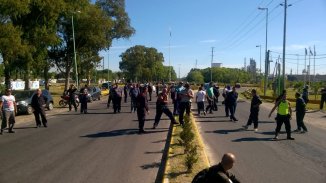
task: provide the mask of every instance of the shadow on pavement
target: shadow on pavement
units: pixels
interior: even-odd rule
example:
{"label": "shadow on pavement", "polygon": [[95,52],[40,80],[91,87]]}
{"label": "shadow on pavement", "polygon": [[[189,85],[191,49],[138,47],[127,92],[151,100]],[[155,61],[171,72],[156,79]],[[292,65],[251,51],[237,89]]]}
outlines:
{"label": "shadow on pavement", "polygon": [[154,168],[159,168],[161,166],[161,162],[152,162],[154,163],[142,165],[141,168],[147,170],[145,169]]}
{"label": "shadow on pavement", "polygon": [[228,117],[222,116],[198,116],[197,114],[193,116],[197,117],[195,118],[226,118]]}
{"label": "shadow on pavement", "polygon": [[262,138],[252,137],[248,137],[246,138],[241,138],[233,140],[231,141],[234,142],[243,142],[258,141],[275,141],[271,138]]}
{"label": "shadow on pavement", "polygon": [[184,171],[181,172],[177,172],[168,174],[169,177],[174,178],[178,177],[179,176],[190,172]]}
{"label": "shadow on pavement", "polygon": [[228,120],[200,120],[202,121],[196,120],[196,122],[203,123],[204,122],[205,123],[210,122],[214,123],[215,122],[231,122]]}
{"label": "shadow on pavement", "polygon": [[34,127],[29,126],[31,127],[14,127],[14,129],[33,129],[31,128],[35,129],[37,127],[33,126]]}
{"label": "shadow on pavement", "polygon": [[90,134],[83,136],[79,136],[81,137],[96,138],[109,137],[113,137],[125,135],[133,135],[138,134],[138,129],[123,129],[119,130],[115,130],[107,132],[102,132],[91,134]]}
{"label": "shadow on pavement", "polygon": [[257,123],[277,123],[274,121],[260,121]]}
{"label": "shadow on pavement", "polygon": [[154,141],[151,143],[162,143],[167,141],[164,139],[162,140]]}
{"label": "shadow on pavement", "polygon": [[143,154],[159,154],[165,152],[162,150],[160,151],[156,151],[150,152],[148,151]]}
{"label": "shadow on pavement", "polygon": [[205,133],[213,133],[226,134],[230,133],[243,131],[243,128],[239,128],[239,129],[225,130],[221,130],[209,131],[205,131]]}

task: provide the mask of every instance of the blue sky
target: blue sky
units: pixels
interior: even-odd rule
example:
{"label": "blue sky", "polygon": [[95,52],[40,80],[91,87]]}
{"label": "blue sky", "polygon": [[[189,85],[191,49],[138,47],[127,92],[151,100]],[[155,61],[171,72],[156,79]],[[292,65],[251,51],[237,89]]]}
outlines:
{"label": "blue sky", "polygon": [[[264,66],[265,35],[266,21],[266,11],[258,10],[259,6],[269,8],[268,42],[268,49],[272,51],[272,59],[271,70],[273,70],[275,62],[279,55],[282,56],[283,33],[284,7],[278,5],[285,0],[167,0],[126,0],[126,10],[131,20],[131,24],[137,32],[130,39],[114,41],[109,52],[100,52],[105,59],[105,68],[109,66],[114,71],[119,71],[120,54],[130,47],[137,45],[143,45],[147,47],[153,47],[164,54],[165,61],[163,65],[169,65],[169,54],[170,62],[177,74],[180,68],[181,77],[186,76],[190,69],[194,68],[197,60],[197,68],[205,68],[210,67],[212,46],[214,48],[214,62],[221,62],[223,67],[243,68],[245,57],[248,66],[250,57],[256,60],[258,69],[260,65],[260,50],[255,45],[262,45],[262,70]],[[297,73],[297,56],[290,54],[299,54],[299,74],[304,68],[305,48],[316,47],[316,73],[326,74],[326,0],[287,0],[290,5],[287,14],[287,40],[286,72],[290,73],[291,68],[293,73]],[[313,74],[313,56],[311,58],[311,74]],[[170,43],[170,55],[169,52],[169,41]]]}

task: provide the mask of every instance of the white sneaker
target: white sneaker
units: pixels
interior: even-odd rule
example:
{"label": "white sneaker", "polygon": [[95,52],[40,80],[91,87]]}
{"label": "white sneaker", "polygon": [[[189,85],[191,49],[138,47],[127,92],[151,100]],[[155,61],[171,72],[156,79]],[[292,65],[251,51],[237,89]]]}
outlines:
{"label": "white sneaker", "polygon": [[254,131],[257,132],[258,130],[258,128],[255,128]]}

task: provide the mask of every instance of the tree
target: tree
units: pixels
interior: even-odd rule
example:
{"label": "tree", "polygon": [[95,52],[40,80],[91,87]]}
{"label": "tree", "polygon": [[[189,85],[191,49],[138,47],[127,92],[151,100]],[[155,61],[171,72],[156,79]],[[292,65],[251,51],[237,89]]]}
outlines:
{"label": "tree", "polygon": [[158,52],[155,48],[148,48],[144,46],[138,45],[135,46],[130,48],[120,55],[122,61],[119,62],[119,67],[125,74],[127,79],[134,79],[132,80],[138,81],[151,80],[153,75],[154,75],[155,69],[160,69],[158,68],[163,67],[163,54]]}
{"label": "tree", "polygon": [[204,77],[200,71],[196,69],[192,69],[188,74],[187,77],[187,81],[192,82],[194,82],[198,84],[204,83]]}

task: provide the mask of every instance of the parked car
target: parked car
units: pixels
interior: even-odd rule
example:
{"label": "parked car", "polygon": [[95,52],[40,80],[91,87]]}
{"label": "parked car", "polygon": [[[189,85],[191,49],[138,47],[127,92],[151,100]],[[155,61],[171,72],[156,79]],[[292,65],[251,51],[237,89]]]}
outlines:
{"label": "parked car", "polygon": [[[31,105],[31,101],[33,96],[36,94],[35,90],[25,90],[23,91],[13,91],[13,94],[15,97],[16,102],[17,106],[17,110],[18,114],[32,114],[33,112]],[[51,110],[53,109],[53,103],[54,105],[53,99],[51,93],[47,90],[42,90],[42,94],[47,98],[46,105],[46,109]]]}
{"label": "parked car", "polygon": [[112,86],[111,81],[103,83],[102,82],[101,88],[104,89],[110,89],[111,86],[111,84]]}
{"label": "parked car", "polygon": [[98,87],[89,87],[88,90],[88,95],[89,93],[88,100],[89,102],[97,100],[100,100],[101,98],[101,89]]}

